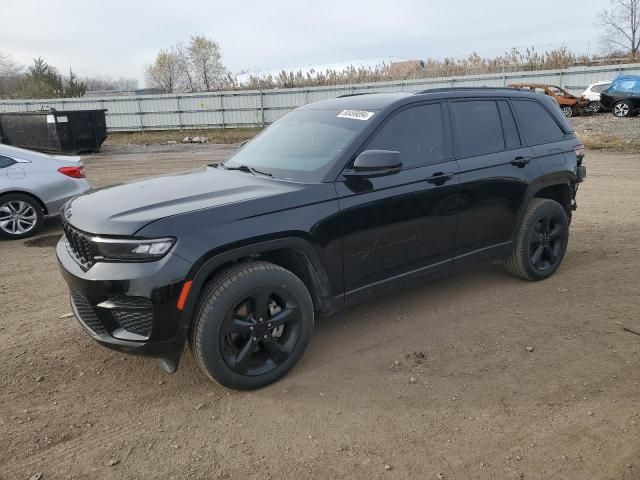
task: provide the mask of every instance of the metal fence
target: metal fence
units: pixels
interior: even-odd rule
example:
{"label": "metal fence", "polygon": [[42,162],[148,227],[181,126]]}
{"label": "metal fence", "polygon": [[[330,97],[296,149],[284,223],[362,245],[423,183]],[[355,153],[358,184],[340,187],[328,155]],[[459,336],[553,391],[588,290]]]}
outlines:
{"label": "metal fence", "polygon": [[227,128],[261,126],[267,125],[298,106],[347,94],[406,91],[411,92],[431,88],[465,86],[488,86],[499,87],[512,83],[533,82],[560,85],[577,94],[592,83],[613,78],[621,74],[640,75],[640,63],[591,67],[576,67],[560,70],[507,72],[500,73],[346,85],[272,90],[256,90],[120,97],[25,100],[10,100],[0,101],[0,112],[19,111],[33,111],[45,108],[55,108],[59,110],[88,109],[105,109],[108,131],[132,131],[207,128]]}

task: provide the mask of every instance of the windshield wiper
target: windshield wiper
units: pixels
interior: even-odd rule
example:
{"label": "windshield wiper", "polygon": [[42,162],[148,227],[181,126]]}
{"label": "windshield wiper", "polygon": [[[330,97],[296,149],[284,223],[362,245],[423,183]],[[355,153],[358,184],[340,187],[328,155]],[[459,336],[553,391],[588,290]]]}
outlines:
{"label": "windshield wiper", "polygon": [[219,167],[227,170],[237,170],[246,172],[250,173],[254,175],[259,174],[266,176],[272,177],[274,175],[269,172],[260,170],[244,164],[236,166],[227,166],[223,163],[219,163]]}

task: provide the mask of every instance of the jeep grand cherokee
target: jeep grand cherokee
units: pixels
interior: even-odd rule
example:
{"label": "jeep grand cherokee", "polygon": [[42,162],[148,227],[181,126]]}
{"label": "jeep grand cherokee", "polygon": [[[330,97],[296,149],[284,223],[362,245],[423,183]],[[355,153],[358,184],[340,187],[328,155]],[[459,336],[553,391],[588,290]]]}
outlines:
{"label": "jeep grand cherokee", "polygon": [[103,345],[121,351],[158,357],[164,370],[175,372],[186,342],[205,373],[225,386],[241,389],[259,388],[281,378],[299,361],[309,343],[316,313],[331,313],[389,289],[479,260],[503,258],[510,274],[529,280],[544,280],[557,270],[565,253],[578,184],[584,179],[583,147],[553,99],[516,89],[432,89],[423,92],[349,96],[302,106],[278,120],[222,164],[185,173],[105,188],[73,199],[63,209],[65,235],[57,245],[57,258],[70,290],[73,311],[86,332]]}

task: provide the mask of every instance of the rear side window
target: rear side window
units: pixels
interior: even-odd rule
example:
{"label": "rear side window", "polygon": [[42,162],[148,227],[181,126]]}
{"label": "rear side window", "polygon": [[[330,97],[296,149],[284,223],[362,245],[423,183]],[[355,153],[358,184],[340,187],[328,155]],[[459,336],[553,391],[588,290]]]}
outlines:
{"label": "rear side window", "polygon": [[479,156],[504,150],[505,146],[500,118],[496,102],[492,100],[454,102],[450,104],[452,119],[456,135],[456,152],[458,156],[463,157]]}
{"label": "rear side window", "polygon": [[534,101],[518,100],[513,100],[513,105],[520,124],[521,130],[526,141],[530,145],[535,145],[557,141],[562,139],[565,136],[563,131],[548,111],[538,103]]}
{"label": "rear side window", "polygon": [[16,163],[12,158],[0,155],[0,169],[9,167],[10,166]]}
{"label": "rear side window", "polygon": [[445,138],[441,108],[441,104],[429,104],[408,108],[399,112],[390,118],[374,136],[366,148],[399,151],[401,155],[404,168],[409,168],[442,162],[445,158],[444,144]]}
{"label": "rear side window", "polygon": [[520,147],[521,144],[513,114],[507,101],[498,101],[498,106],[502,123],[505,144],[505,148],[508,150]]}

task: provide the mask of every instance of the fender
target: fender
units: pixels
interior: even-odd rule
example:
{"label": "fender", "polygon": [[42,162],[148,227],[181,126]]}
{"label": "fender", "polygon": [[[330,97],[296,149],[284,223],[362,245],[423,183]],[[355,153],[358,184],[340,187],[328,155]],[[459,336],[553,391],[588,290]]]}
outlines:
{"label": "fender", "polygon": [[528,187],[518,212],[516,224],[512,233],[511,240],[514,241],[523,216],[530,202],[542,189],[553,186],[562,185],[566,186],[572,195],[571,185],[577,181],[577,177],[571,173],[566,171],[565,171],[538,178],[528,186]]}
{"label": "fender", "polygon": [[299,237],[285,237],[271,240],[261,241],[236,248],[226,250],[216,253],[202,262],[197,262],[186,279],[192,279],[192,285],[180,319],[180,328],[185,330],[185,334],[189,327],[201,292],[211,273],[221,266],[238,259],[255,256],[270,251],[285,249],[291,249],[303,255],[309,263],[311,276],[317,290],[320,303],[320,309],[323,310],[330,307],[332,303],[340,303],[343,299],[343,294],[337,299],[332,298],[330,281],[323,263],[317,251],[309,241]]}

